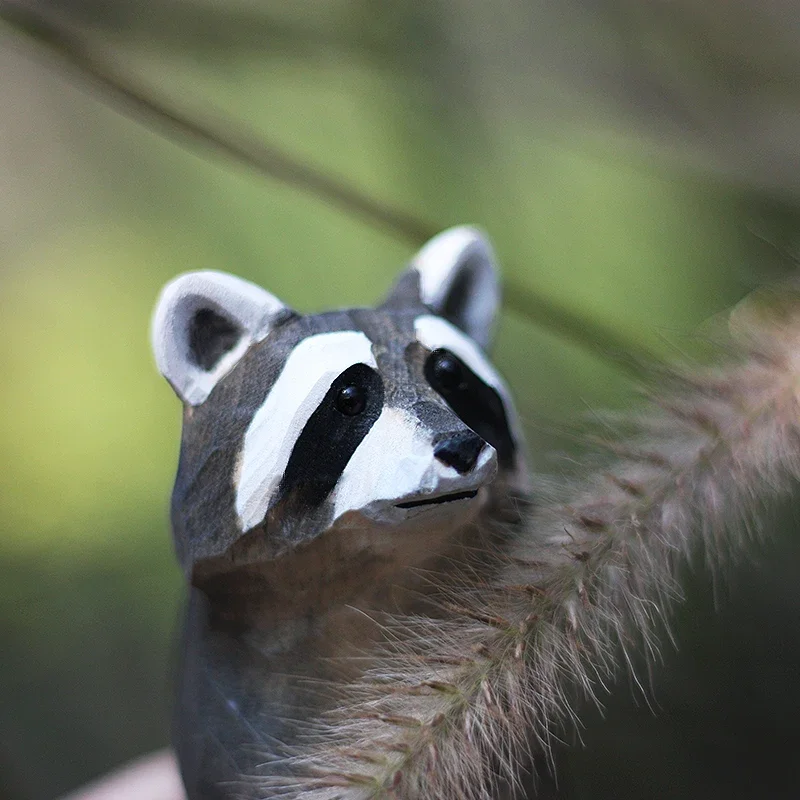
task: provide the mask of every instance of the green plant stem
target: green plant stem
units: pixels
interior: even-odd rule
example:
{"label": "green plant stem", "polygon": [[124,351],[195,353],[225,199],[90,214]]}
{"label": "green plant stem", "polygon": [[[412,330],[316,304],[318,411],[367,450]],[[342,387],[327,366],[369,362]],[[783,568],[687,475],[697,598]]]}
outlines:
{"label": "green plant stem", "polygon": [[[111,100],[119,111],[176,141],[205,148],[353,215],[417,247],[445,227],[430,223],[367,194],[343,180],[298,159],[263,138],[259,133],[245,129],[220,115],[200,117],[192,111],[180,108],[170,99],[160,97],[152,87],[139,84],[95,52],[85,38],[71,30],[68,25],[19,0],[0,0],[0,20],[57,58],[85,81],[97,88]],[[660,362],[655,355],[599,322],[580,315],[512,280],[506,283],[505,294],[508,307],[534,324],[571,341],[635,375],[641,374],[643,365]]]}

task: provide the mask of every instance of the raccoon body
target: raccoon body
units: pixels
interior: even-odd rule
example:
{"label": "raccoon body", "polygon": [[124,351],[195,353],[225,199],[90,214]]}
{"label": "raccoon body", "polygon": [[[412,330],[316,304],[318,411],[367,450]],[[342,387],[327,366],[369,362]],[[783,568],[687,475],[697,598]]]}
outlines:
{"label": "raccoon body", "polygon": [[[224,273],[200,272],[180,276],[164,288],[154,316],[152,335],[157,365],[184,403],[183,437],[171,510],[175,544],[190,587],[174,738],[190,800],[267,797],[259,778],[291,773],[297,742],[313,734],[314,720],[338,702],[336,687],[368,667],[370,649],[384,634],[376,621],[382,613],[415,613],[486,535],[486,526],[501,515],[514,515],[511,500],[527,483],[518,421],[506,386],[485,354],[500,299],[492,250],[480,232],[463,226],[442,233],[421,250],[381,306],[300,316],[263,289]],[[471,568],[491,569],[479,559]]]}

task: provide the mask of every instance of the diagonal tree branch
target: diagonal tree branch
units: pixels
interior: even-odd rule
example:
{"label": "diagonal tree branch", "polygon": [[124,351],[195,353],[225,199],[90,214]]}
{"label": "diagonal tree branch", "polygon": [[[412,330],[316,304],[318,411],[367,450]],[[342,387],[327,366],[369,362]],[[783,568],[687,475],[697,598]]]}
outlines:
{"label": "diagonal tree branch", "polygon": [[[105,95],[120,112],[178,142],[195,147],[199,146],[321,200],[417,247],[444,227],[430,223],[367,194],[343,180],[296,158],[254,132],[235,124],[233,120],[220,115],[198,114],[162,97],[150,86],[138,83],[96,52],[83,36],[66,23],[22,0],[0,0],[0,19],[19,35],[23,36],[56,58],[76,76]],[[652,353],[596,320],[581,315],[535,292],[517,281],[506,281],[506,303],[508,307],[534,324],[546,329],[610,361],[618,367],[638,375],[645,364],[654,364],[660,360]]]}

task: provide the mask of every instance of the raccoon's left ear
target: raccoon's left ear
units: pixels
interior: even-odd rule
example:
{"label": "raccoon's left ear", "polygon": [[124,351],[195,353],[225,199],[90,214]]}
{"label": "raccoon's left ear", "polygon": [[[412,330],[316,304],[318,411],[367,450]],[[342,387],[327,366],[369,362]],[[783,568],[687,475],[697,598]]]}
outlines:
{"label": "raccoon's left ear", "polygon": [[184,402],[190,405],[198,405],[204,401],[218,382],[239,360],[250,346],[266,337],[278,318],[289,312],[286,306],[274,296],[254,284],[229,274],[215,271],[199,271],[181,275],[169,282],[162,290],[154,312],[151,330],[152,346],[158,368]]}
{"label": "raccoon's left ear", "polygon": [[489,344],[500,301],[500,288],[495,256],[488,239],[479,229],[468,226],[460,226],[443,231],[429,241],[412,260],[409,270],[398,282],[388,303],[402,301],[398,295],[409,290],[409,279],[416,273],[420,300],[437,314],[454,324],[485,349]]}

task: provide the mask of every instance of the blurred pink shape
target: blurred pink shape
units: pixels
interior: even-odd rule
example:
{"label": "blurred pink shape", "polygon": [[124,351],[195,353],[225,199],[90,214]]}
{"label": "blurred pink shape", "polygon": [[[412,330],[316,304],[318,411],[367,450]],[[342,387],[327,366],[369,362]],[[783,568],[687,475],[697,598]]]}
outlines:
{"label": "blurred pink shape", "polygon": [[185,800],[186,797],[173,753],[165,750],[137,759],[110,775],[102,777],[88,785],[66,796],[61,800]]}

